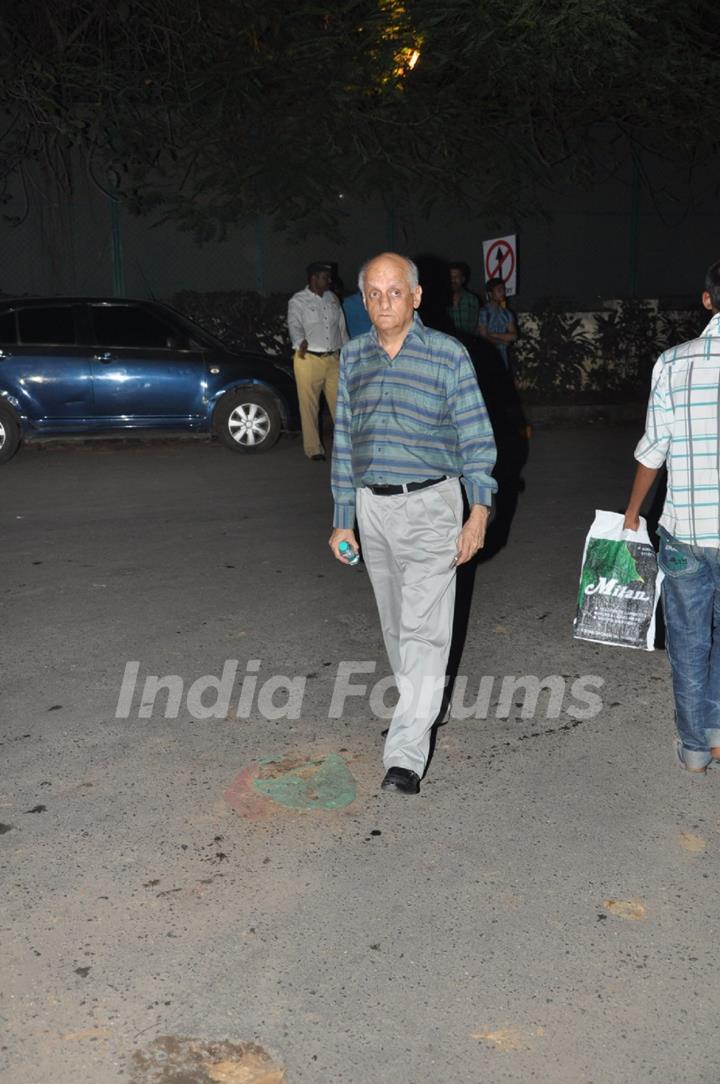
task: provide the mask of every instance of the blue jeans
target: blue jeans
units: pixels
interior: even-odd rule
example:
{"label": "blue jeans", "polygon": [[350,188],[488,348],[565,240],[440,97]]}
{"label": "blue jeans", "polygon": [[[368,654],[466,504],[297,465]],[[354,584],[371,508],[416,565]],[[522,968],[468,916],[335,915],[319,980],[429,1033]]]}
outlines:
{"label": "blue jeans", "polygon": [[679,738],[681,759],[689,769],[701,769],[710,762],[709,747],[720,747],[720,550],[690,545],[677,540],[661,527],[658,562],[665,575],[662,587],[662,595],[667,637],[667,651],[671,663],[675,709],[675,720]]}

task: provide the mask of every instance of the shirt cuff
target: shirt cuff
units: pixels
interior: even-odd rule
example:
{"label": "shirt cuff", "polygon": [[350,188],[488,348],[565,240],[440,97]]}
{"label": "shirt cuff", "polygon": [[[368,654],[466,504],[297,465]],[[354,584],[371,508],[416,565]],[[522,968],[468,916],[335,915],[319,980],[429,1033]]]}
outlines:
{"label": "shirt cuff", "polygon": [[665,464],[668,450],[666,446],[658,447],[657,445],[649,446],[642,440],[635,450],[634,455],[636,461],[651,469],[659,469]]}
{"label": "shirt cuff", "polygon": [[648,452],[639,455],[635,452],[635,458],[637,462],[651,469],[659,469],[666,463],[666,458],[664,455],[652,454]]}
{"label": "shirt cuff", "polygon": [[337,529],[353,529],[355,520],[355,502],[348,504],[335,504],[334,510],[333,527]]}
{"label": "shirt cuff", "polygon": [[493,494],[497,489],[497,483],[493,487],[487,486],[483,486],[469,481],[463,477],[463,483],[470,506],[477,504],[492,507]]}

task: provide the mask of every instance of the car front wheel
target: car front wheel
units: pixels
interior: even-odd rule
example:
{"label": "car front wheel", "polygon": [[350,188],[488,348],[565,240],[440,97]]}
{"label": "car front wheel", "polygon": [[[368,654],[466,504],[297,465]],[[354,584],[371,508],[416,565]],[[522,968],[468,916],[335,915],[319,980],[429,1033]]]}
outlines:
{"label": "car front wheel", "polygon": [[0,401],[0,464],[7,462],[15,453],[20,443],[20,428],[12,410]]}
{"label": "car front wheel", "polygon": [[275,444],[279,437],[281,429],[281,418],[277,405],[267,392],[248,387],[227,394],[220,401],[215,412],[215,429],[223,443],[233,451],[255,454],[268,450]]}

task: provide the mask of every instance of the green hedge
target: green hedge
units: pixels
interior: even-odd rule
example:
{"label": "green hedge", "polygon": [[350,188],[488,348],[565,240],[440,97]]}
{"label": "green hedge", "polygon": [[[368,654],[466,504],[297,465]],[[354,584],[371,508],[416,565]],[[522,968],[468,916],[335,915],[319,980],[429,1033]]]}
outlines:
{"label": "green hedge", "polygon": [[289,295],[277,293],[266,297],[252,291],[204,292],[184,291],[173,296],[170,304],[219,337],[232,348],[240,350],[258,350],[272,354],[289,353],[291,349],[287,331],[286,318]]}
{"label": "green hedge", "polygon": [[[646,398],[653,363],[665,348],[698,335],[708,321],[701,309],[663,309],[654,300],[607,302],[605,309],[592,312],[571,312],[548,309],[518,314],[519,339],[513,354],[518,386],[529,402],[573,403],[616,402]],[[280,292],[266,297],[254,292],[244,291],[202,293],[186,291],[172,297],[172,304],[236,349],[257,350],[273,354],[290,354],[286,323],[288,295]]]}
{"label": "green hedge", "polygon": [[633,397],[646,398],[652,369],[659,354],[668,347],[698,335],[707,322],[699,310],[661,310],[654,301],[620,301],[602,311],[580,313],[548,311],[519,314],[518,321],[520,338],[515,348],[515,365],[519,387],[532,399],[539,401],[614,402]]}

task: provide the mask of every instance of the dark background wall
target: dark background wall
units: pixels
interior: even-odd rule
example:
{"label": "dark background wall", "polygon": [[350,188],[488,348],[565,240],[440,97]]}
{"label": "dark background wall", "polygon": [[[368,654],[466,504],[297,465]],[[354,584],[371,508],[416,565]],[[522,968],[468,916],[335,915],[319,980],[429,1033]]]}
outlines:
{"label": "dark background wall", "polygon": [[517,307],[523,309],[552,299],[571,308],[592,308],[598,297],[659,297],[686,300],[697,297],[705,267],[720,256],[719,216],[712,192],[712,177],[692,200],[683,194],[682,176],[654,185],[654,195],[628,173],[586,192],[576,190],[540,195],[540,210],[522,221],[484,221],[482,217],[439,205],[427,216],[414,206],[411,196],[394,207],[359,206],[328,192],[340,209],[339,238],[309,237],[293,242],[263,218],[230,232],[224,240],[199,245],[189,233],[128,214],[97,190],[78,191],[72,196],[38,201],[22,226],[0,225],[0,291],[7,294],[124,294],[168,298],[179,291],[256,290],[262,294],[299,288],[307,261],[318,258],[336,261],[348,291],[353,287],[359,265],[371,254],[390,247],[411,255],[430,252],[443,259],[467,259],[474,271],[472,287],[482,287],[482,239],[506,233],[518,232],[519,271]]}

